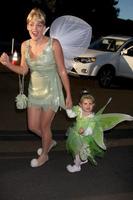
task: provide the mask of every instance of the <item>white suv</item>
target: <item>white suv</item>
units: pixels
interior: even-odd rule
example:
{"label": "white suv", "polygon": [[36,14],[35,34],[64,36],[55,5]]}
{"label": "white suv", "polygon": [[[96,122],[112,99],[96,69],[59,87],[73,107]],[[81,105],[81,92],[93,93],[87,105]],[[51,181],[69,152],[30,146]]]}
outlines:
{"label": "white suv", "polygon": [[96,77],[98,80],[101,87],[110,87],[112,82],[116,75],[117,76],[125,77],[129,78],[133,78],[133,37],[124,36],[120,36],[110,35],[112,36],[108,36],[102,37],[91,44],[87,50],[84,54],[77,57],[72,61],[72,69],[67,72],[71,75],[78,75]]}

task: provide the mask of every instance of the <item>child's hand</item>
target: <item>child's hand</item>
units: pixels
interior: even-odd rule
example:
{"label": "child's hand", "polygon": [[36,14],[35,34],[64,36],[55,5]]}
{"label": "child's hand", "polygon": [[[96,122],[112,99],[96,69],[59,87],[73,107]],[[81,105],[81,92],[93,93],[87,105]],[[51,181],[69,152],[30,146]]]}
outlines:
{"label": "child's hand", "polygon": [[84,133],[84,129],[82,128],[81,129],[80,127],[79,132],[81,135]]}
{"label": "child's hand", "polygon": [[72,118],[76,117],[76,113],[71,110],[73,109],[66,109],[66,114],[67,112],[68,117]]}

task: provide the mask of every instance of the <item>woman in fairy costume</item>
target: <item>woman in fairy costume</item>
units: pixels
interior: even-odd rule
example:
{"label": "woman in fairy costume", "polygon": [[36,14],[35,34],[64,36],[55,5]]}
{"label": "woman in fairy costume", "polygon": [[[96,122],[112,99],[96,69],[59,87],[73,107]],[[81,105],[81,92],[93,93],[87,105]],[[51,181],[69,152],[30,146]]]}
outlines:
{"label": "woman in fairy costume", "polygon": [[129,121],[133,120],[133,117],[127,114],[115,113],[102,114],[102,113],[107,105],[110,101],[111,100],[110,98],[106,105],[95,114],[94,114],[93,110],[95,105],[95,98],[86,91],[83,91],[83,93],[80,99],[79,104],[80,105],[73,106],[72,109],[68,109],[66,110],[68,117],[72,118],[76,117],[76,121],[73,126],[68,129],[67,133],[68,137],[66,143],[67,150],[73,155],[74,159],[74,164],[72,165],[67,165],[67,170],[72,173],[77,172],[81,170],[81,165],[87,163],[89,159],[92,164],[97,165],[96,158],[97,157],[103,157],[104,153],[106,149],[106,144],[105,146],[104,141],[103,132],[112,128],[118,124],[119,123],[126,120]]}
{"label": "woman in fairy costume", "polygon": [[[30,70],[30,80],[28,90],[28,128],[37,135],[41,137],[42,141],[42,146],[37,152],[37,157],[31,160],[31,167],[37,167],[41,166],[47,162],[49,158],[48,154],[50,150],[56,143],[52,138],[51,125],[58,109],[60,107],[64,109],[72,107],[72,101],[70,87],[69,79],[67,73],[64,61],[64,56],[61,44],[60,44],[59,40],[49,37],[44,34],[46,31],[46,18],[45,14],[42,10],[38,8],[33,8],[29,13],[27,17],[27,28],[30,38],[22,43],[21,48],[21,58],[20,65],[15,65],[11,63],[8,55],[4,52],[0,57],[0,62],[12,71],[18,74],[22,74],[26,75]],[[63,87],[65,92],[65,98],[63,92]]]}

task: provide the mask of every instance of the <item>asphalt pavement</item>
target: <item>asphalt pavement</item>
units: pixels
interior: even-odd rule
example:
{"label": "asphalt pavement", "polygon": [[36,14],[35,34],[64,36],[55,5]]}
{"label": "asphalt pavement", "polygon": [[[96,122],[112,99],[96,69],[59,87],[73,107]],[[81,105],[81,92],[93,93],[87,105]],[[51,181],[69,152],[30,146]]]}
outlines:
{"label": "asphalt pavement", "polygon": [[[1,70],[0,75],[0,91],[1,95],[0,102],[0,109],[1,113],[0,118],[0,194],[0,200],[30,200],[28,199],[39,200],[45,199],[48,200],[79,200],[85,200],[133,200],[133,190],[132,181],[133,175],[132,171],[133,161],[133,122],[125,122],[120,124],[111,131],[105,134],[105,140],[107,147],[107,152],[102,160],[98,160],[98,167],[91,166],[89,163],[83,166],[81,172],[73,174],[68,173],[66,170],[66,165],[72,162],[72,157],[67,154],[65,147],[65,132],[67,128],[73,121],[68,118],[63,110],[58,111],[52,126],[53,136],[57,141],[57,146],[51,150],[48,163],[37,169],[30,168],[30,160],[35,157],[37,148],[41,146],[41,139],[28,131],[27,128],[26,110],[20,111],[16,109],[15,102],[15,98],[18,93],[18,76],[15,74],[5,70]],[[70,78],[72,93],[74,104],[77,103],[79,93],[83,88],[87,88],[95,96],[97,104],[95,109],[97,110],[103,106],[107,101],[110,96],[113,99],[110,105],[107,107],[106,112],[119,112],[129,114],[133,116],[133,96],[132,87],[122,87],[116,86],[110,89],[104,89],[99,87],[96,81],[84,79]],[[26,79],[25,85],[28,85],[28,76]]]}

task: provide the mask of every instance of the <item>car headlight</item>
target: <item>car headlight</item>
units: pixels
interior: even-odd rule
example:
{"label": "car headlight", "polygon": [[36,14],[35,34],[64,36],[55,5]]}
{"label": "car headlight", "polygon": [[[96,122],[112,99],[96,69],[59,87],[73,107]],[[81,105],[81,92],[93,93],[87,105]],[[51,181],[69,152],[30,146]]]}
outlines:
{"label": "car headlight", "polygon": [[76,62],[87,63],[91,63],[96,61],[96,58],[94,57],[75,57],[74,60]]}

